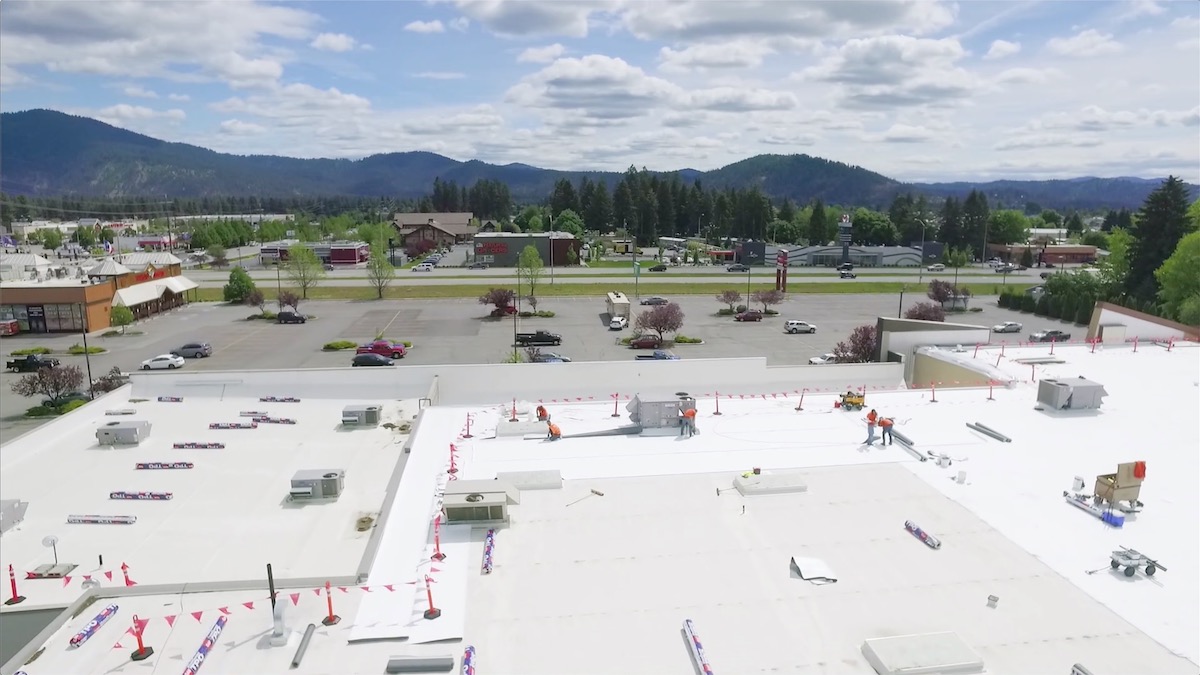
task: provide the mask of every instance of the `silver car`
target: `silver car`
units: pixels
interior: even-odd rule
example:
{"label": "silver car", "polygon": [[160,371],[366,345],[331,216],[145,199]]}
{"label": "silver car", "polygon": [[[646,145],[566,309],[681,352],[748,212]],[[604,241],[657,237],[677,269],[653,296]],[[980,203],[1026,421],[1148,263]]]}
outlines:
{"label": "silver car", "polygon": [[209,343],[203,342],[190,342],[177,349],[170,353],[186,358],[204,358],[212,356],[213,352],[213,348]]}
{"label": "silver car", "polygon": [[1001,324],[997,324],[991,328],[994,333],[1019,333],[1023,330],[1023,326],[1021,323],[1008,321]]}

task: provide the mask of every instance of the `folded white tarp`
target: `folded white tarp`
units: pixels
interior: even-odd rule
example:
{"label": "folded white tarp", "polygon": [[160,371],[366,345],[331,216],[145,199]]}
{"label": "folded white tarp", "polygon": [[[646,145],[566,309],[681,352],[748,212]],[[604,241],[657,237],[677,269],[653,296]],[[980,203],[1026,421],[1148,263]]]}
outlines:
{"label": "folded white tarp", "polygon": [[820,585],[836,583],[838,579],[832,569],[822,559],[801,557],[792,557],[790,561],[790,573],[793,578],[798,578],[809,582],[815,585]]}

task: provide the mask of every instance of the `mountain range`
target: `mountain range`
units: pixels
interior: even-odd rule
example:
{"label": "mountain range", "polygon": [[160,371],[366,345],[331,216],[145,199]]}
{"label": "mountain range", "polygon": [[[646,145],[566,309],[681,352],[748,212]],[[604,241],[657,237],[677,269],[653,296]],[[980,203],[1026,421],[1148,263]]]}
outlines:
{"label": "mountain range", "polygon": [[[121,129],[93,119],[40,109],[0,114],[0,192],[14,195],[108,197],[160,195],[179,198],[227,196],[285,197],[302,195],[416,198],[430,193],[435,177],[466,187],[483,178],[507,183],[514,201],[540,201],[549,195],[556,180],[588,178],[616,186],[620,172],[547,170],[523,164],[494,165],[475,160],[463,162],[428,152],[383,153],[360,159],[303,159],[275,156],[244,156],[221,153],[187,144],[169,142]],[[885,207],[897,193],[912,192],[936,198],[963,197],[975,188],[986,193],[991,204],[1019,208],[1030,202],[1057,210],[1137,208],[1160,181],[1147,179],[1083,177],[1069,180],[930,183],[903,183],[867,169],[806,155],[759,155],[707,172],[686,169],[675,172],[687,183],[698,179],[707,187],[760,188],[773,199],[806,203],[816,198],[835,204]],[[1200,188],[1190,186],[1194,199]]]}

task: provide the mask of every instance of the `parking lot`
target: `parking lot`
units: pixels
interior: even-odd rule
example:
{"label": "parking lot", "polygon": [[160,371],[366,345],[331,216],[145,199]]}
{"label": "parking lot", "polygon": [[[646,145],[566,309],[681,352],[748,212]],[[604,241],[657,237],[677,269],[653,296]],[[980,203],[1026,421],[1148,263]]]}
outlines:
{"label": "parking lot", "polygon": [[[187,370],[225,370],[348,367],[353,351],[324,352],[321,346],[334,340],[368,341],[381,333],[390,339],[411,341],[415,347],[396,365],[502,363],[512,352],[513,319],[487,319],[490,308],[471,300],[380,301],[314,301],[302,304],[302,311],[316,317],[302,326],[245,319],[254,310],[211,303],[195,304],[131,326],[126,337],[90,338],[89,344],[109,351],[90,357],[92,377],[98,377],[114,366],[124,371],[136,370],[142,361],[173,350],[192,340],[213,345],[213,357],[187,360]],[[704,340],[704,344],[674,346],[673,351],[683,359],[751,356],[766,357],[770,365],[801,364],[830,350],[856,326],[898,313],[899,297],[889,295],[799,295],[777,308],[781,314],[758,323],[740,323],[716,313],[722,306],[707,296],[674,297],[686,314],[681,334]],[[551,298],[539,303],[539,309],[556,312],[555,318],[519,319],[517,331],[547,330],[563,335],[562,347],[544,348],[579,361],[633,359],[633,352],[618,342],[634,331],[608,331],[603,296],[593,298]],[[993,298],[977,298],[972,302],[985,310],[949,318],[965,323],[988,326],[1010,320],[1025,323],[1025,330],[1019,335],[993,336],[998,340],[1017,341],[1033,331],[1063,325],[997,307]],[[9,386],[20,376],[6,372],[0,376],[0,437],[9,438],[41,422],[21,418],[23,411],[38,401],[15,396]],[[59,353],[82,340],[79,335],[21,336],[4,339],[0,346],[6,357],[15,349],[44,345]],[[781,327],[790,318],[817,324],[817,334],[786,335]],[[65,363],[85,367],[84,357],[55,355]],[[924,296],[905,296],[905,307],[925,300]],[[1083,328],[1065,328],[1081,337]]]}

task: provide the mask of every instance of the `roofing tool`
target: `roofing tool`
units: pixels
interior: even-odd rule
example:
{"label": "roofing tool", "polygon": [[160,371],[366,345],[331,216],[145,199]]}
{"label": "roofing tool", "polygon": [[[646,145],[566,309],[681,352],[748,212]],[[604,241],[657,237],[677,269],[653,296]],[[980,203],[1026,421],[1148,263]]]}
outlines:
{"label": "roofing tool", "polygon": [[593,496],[598,496],[603,497],[604,493],[595,489],[591,489],[590,493],[579,499],[567,504],[568,507],[579,503]]}
{"label": "roofing tool", "polygon": [[932,549],[940,549],[941,543],[939,539],[934,536],[927,533],[911,521],[905,521],[905,529]]}

